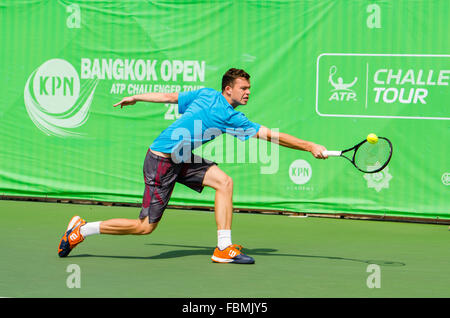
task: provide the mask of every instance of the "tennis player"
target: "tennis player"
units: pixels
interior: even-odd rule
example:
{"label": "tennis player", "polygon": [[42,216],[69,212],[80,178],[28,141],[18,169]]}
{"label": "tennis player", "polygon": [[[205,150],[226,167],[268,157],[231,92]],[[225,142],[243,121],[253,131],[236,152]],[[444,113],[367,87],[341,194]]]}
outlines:
{"label": "tennis player", "polygon": [[253,137],[276,143],[282,146],[309,152],[316,158],[323,159],[327,158],[322,153],[326,147],[283,133],[276,133],[265,127],[249,120],[243,113],[236,110],[237,106],[247,104],[250,94],[250,75],[241,69],[230,68],[222,77],[222,92],[207,88],[182,93],[147,93],[124,98],[114,106],[122,107],[141,102],[178,104],[178,112],[183,115],[161,133],[149,147],[144,163],[145,190],[143,196],[142,208],[138,219],[112,219],[104,221],[87,223],[79,216],[75,216],[71,219],[58,247],[58,253],[61,258],[67,256],[73,248],[90,235],[99,234],[123,235],[130,234],[139,235],[150,234],[156,229],[170,198],[176,181],[200,193],[205,186],[213,188],[215,192],[215,217],[217,228],[217,245],[211,258],[213,262],[251,264],[255,262],[253,258],[243,253],[240,245],[232,244],[231,233],[233,208],[232,204],[233,180],[214,163],[191,153],[193,149],[223,133],[229,133],[243,141]]}

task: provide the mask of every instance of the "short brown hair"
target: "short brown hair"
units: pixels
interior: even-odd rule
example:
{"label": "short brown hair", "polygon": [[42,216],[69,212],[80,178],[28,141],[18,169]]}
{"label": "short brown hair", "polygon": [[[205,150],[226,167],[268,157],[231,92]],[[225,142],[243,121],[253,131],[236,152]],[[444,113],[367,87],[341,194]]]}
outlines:
{"label": "short brown hair", "polygon": [[226,86],[233,86],[235,79],[240,78],[244,78],[248,80],[250,79],[250,75],[242,69],[231,68],[223,75],[222,80],[222,92],[224,91]]}

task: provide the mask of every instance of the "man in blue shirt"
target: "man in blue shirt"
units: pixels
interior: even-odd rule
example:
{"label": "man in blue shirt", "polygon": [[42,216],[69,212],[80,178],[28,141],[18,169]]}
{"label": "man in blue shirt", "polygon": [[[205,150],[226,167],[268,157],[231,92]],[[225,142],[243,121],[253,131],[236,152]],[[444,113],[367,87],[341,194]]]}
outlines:
{"label": "man in blue shirt", "polygon": [[178,112],[183,115],[161,133],[149,147],[144,163],[145,187],[141,211],[138,220],[126,219],[113,219],[105,221],[88,223],[79,216],[72,218],[58,248],[58,254],[62,257],[66,257],[75,246],[83,241],[85,237],[95,234],[150,234],[157,226],[166,208],[176,182],[181,183],[200,193],[205,185],[215,189],[215,216],[218,236],[217,245],[211,258],[213,262],[228,263],[253,264],[255,259],[242,253],[240,245],[232,244],[231,237],[233,180],[213,162],[192,154],[192,150],[224,133],[229,133],[244,141],[251,137],[267,140],[289,148],[311,152],[314,157],[320,159],[327,158],[322,154],[326,147],[282,133],[276,133],[265,127],[251,121],[242,113],[234,109],[240,105],[246,105],[250,95],[250,75],[243,70],[232,68],[225,73],[222,79],[222,93],[208,87],[194,91],[178,93],[148,93],[124,98],[113,106],[128,106],[140,101],[155,103],[178,103]]}

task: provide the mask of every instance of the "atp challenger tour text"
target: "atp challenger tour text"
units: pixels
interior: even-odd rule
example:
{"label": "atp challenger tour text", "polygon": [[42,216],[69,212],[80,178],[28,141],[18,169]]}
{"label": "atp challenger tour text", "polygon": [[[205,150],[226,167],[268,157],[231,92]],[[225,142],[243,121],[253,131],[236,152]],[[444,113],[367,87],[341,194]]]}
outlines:
{"label": "atp challenger tour text", "polygon": [[260,313],[264,313],[268,311],[268,307],[267,303],[261,303],[227,302],[223,306],[219,306],[216,304],[195,304],[190,302],[183,305],[182,308],[182,313],[207,313],[212,316],[216,313],[220,312],[233,313],[246,313],[250,315]]}

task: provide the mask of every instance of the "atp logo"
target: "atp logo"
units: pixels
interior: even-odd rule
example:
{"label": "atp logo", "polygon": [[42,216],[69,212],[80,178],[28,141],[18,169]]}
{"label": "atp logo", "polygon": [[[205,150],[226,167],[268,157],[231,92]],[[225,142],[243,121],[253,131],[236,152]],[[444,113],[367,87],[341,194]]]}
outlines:
{"label": "atp logo", "polygon": [[344,83],[343,77],[338,77],[336,82],[332,79],[337,72],[337,67],[334,65],[330,67],[328,81],[333,87],[334,89],[331,90],[332,94],[329,99],[329,101],[348,101],[352,100],[353,101],[357,101],[357,95],[355,91],[351,89],[356,83],[358,79],[356,76],[351,83]]}
{"label": "atp logo", "polygon": [[[380,192],[383,188],[387,189],[389,188],[389,184],[390,180],[394,177],[389,173],[389,167],[387,166],[382,170],[376,173],[369,174],[369,173],[364,174],[364,178],[366,179],[368,188],[373,188],[378,192]],[[382,166],[378,163],[371,167],[367,167],[370,169],[375,169],[380,167]]]}
{"label": "atp logo", "polygon": [[87,81],[81,86],[79,75],[72,64],[62,59],[52,59],[45,62],[35,70],[32,73],[27,80],[24,91],[24,100],[27,112],[35,125],[45,134],[60,137],[70,137],[81,136],[82,134],[73,130],[83,125],[87,120],[89,116],[89,111],[97,84],[98,84],[98,79]]}

